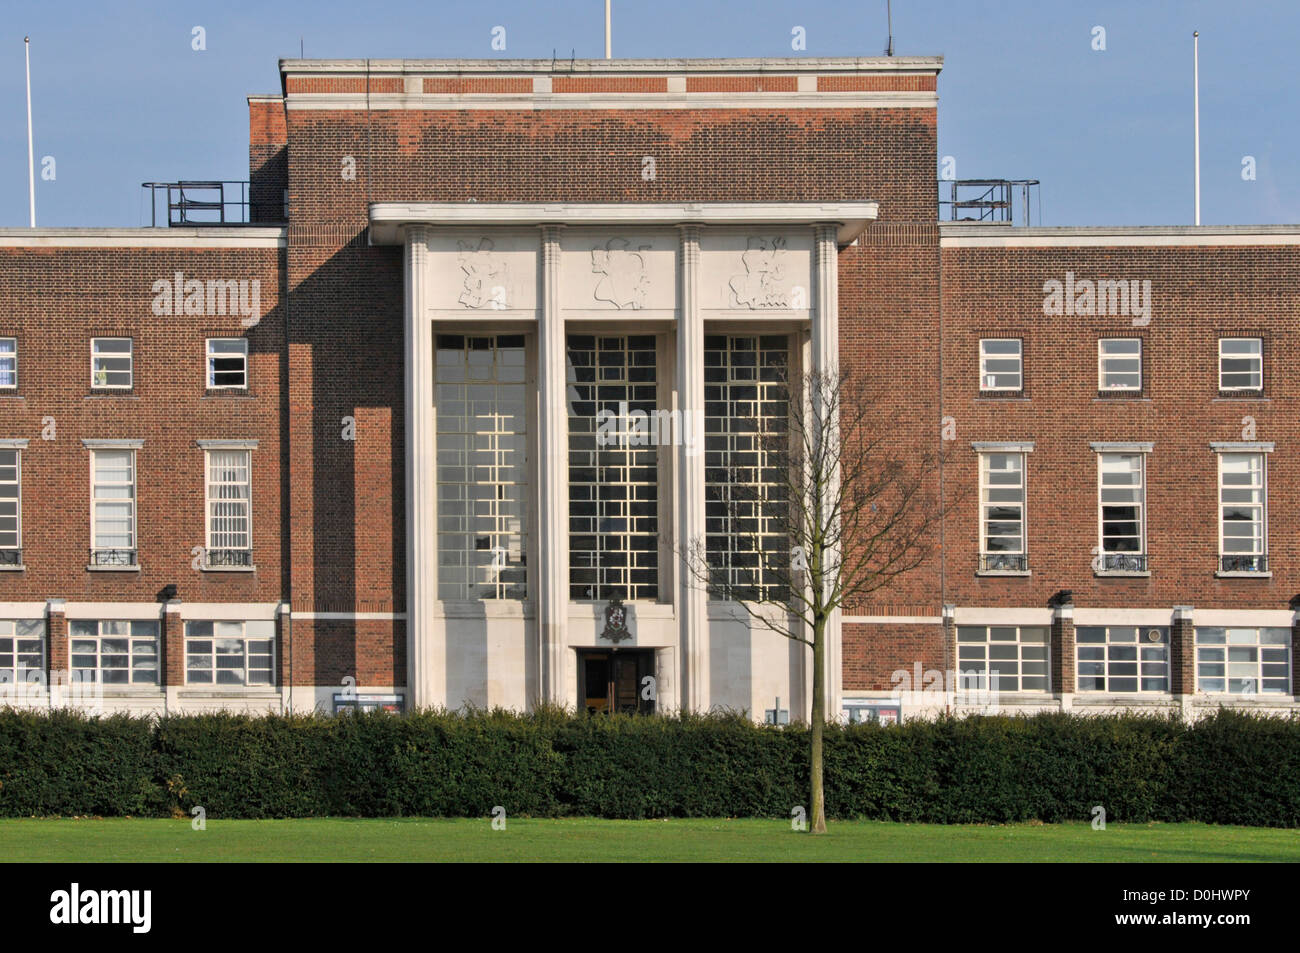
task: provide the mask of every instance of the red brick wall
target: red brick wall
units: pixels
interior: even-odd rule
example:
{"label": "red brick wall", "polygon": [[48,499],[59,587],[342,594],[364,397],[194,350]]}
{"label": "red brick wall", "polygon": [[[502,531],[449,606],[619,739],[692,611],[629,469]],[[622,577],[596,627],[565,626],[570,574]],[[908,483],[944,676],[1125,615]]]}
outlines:
{"label": "red brick wall", "polygon": [[[944,631],[941,624],[855,624],[846,622],[843,626],[842,644],[843,674],[842,688],[845,693],[856,691],[886,691],[898,689],[923,690],[927,685],[916,685],[914,667],[919,661],[923,680],[928,672],[946,670],[943,647]],[[910,682],[900,686],[892,677],[897,670],[906,670]]]}

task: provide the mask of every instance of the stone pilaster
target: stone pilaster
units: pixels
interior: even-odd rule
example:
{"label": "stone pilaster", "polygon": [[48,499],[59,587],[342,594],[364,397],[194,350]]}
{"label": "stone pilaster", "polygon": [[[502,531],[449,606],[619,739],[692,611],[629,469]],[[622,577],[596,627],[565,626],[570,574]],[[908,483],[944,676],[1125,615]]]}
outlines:
{"label": "stone pilaster", "polygon": [[555,704],[568,702],[567,653],[568,576],[568,451],[566,398],[567,382],[565,332],[560,300],[561,225],[546,225],[541,227],[541,290],[538,324],[537,372],[538,390],[538,541],[539,563],[536,571],[538,618],[538,684],[540,700]]}
{"label": "stone pilaster", "polygon": [[[811,345],[812,371],[818,374],[839,375],[838,355],[839,339],[838,314],[838,224],[824,223],[814,226],[814,312],[811,323]],[[829,721],[840,718],[842,687],[842,635],[841,612],[837,608],[831,614],[826,627],[825,663],[826,667],[826,715]],[[828,499],[833,499],[837,494],[839,475],[837,466],[835,474],[830,474]]]}
{"label": "stone pilaster", "polygon": [[[680,227],[679,270],[681,303],[677,334],[677,397],[684,429],[696,435],[692,450],[685,446],[677,448],[677,549],[685,558],[705,537],[705,474],[703,448],[704,382],[704,323],[700,303],[700,226],[686,225]],[[677,574],[679,640],[683,665],[683,707],[693,711],[706,711],[710,704],[710,653],[706,587],[684,562]]]}

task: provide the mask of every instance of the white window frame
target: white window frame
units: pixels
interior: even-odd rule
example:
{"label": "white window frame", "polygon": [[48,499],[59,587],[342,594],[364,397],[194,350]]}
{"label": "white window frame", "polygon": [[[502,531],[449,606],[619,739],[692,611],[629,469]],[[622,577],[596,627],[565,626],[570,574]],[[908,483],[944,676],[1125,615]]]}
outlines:
{"label": "white window frame", "polygon": [[[1172,630],[1171,626],[1129,625],[1076,626],[1074,659],[1075,669],[1076,691],[1081,694],[1104,695],[1126,695],[1167,696],[1171,690],[1172,668],[1171,658]],[[1151,649],[1155,644],[1163,647],[1163,673],[1164,689],[1148,689],[1143,687],[1143,679],[1155,677],[1143,673],[1143,665],[1153,663],[1142,657],[1142,649]],[[1112,675],[1109,667],[1113,664],[1127,664],[1129,660],[1111,658],[1111,647],[1121,647],[1134,646],[1135,675]],[[1102,677],[1105,681],[1105,688],[1081,688],[1081,679],[1097,677],[1080,675],[1081,664],[1099,664],[1103,666]],[[1079,637],[1079,632],[1100,628],[1105,634],[1102,642],[1082,641]],[[1136,678],[1136,691],[1129,691],[1113,688],[1113,678]],[[1080,650],[1102,648],[1102,659],[1080,659]],[[1112,630],[1135,630],[1135,639],[1131,642],[1121,638],[1112,638]],[[1153,630],[1160,631],[1162,638],[1155,642],[1149,640],[1148,633]]]}
{"label": "white window frame", "polygon": [[[38,673],[37,680],[43,680],[46,666],[46,625],[44,619],[0,619],[0,639],[11,640],[12,650],[8,652],[0,651],[0,684],[14,684],[31,681],[31,675]],[[19,660],[22,656],[30,657],[33,653],[30,647],[24,652],[19,646],[19,642],[38,642],[39,659],[35,667],[21,667]],[[36,625],[39,634],[34,636],[29,631],[19,632],[20,627],[25,629]]]}
{"label": "white window frame", "polygon": [[[1292,630],[1288,627],[1266,626],[1194,626],[1196,692],[1206,694],[1260,695],[1290,695],[1293,689],[1291,648]],[[1276,681],[1282,678],[1285,683],[1282,687],[1263,690],[1264,677],[1262,666],[1267,665],[1283,665],[1285,676],[1269,675],[1266,680]],[[1248,678],[1233,677],[1232,666],[1251,665],[1251,674]],[[1254,660],[1233,660],[1233,649],[1254,651]],[[1202,665],[1222,666],[1221,674],[1202,674]],[[1264,631],[1272,631],[1281,640],[1264,642]],[[1232,681],[1242,681],[1248,685],[1235,692],[1230,689]],[[1216,631],[1222,634],[1223,642],[1210,641],[1208,634]],[[1205,683],[1222,682],[1222,688],[1206,688]],[[1265,659],[1265,651],[1283,657]],[[1206,641],[1202,641],[1203,632],[1207,635]],[[1243,638],[1248,633],[1253,637]]]}
{"label": "white window frame", "polygon": [[[1268,503],[1267,452],[1253,449],[1229,450],[1217,451],[1217,494],[1218,550],[1220,571],[1257,573],[1267,571],[1268,543]],[[1224,517],[1225,505],[1240,506],[1252,506],[1257,504],[1224,504],[1224,465],[1225,457],[1253,457],[1259,460],[1259,480],[1258,484],[1260,516],[1259,521],[1251,520],[1250,525],[1259,524],[1258,549],[1230,553],[1225,550]],[[1223,560],[1227,556],[1239,556],[1260,557],[1263,561],[1263,570],[1222,570]],[[1253,484],[1248,488],[1255,489],[1257,485]]]}
{"label": "white window frame", "polygon": [[[91,549],[95,552],[123,551],[133,553],[130,564],[114,563],[100,564],[96,558],[92,560],[92,565],[116,568],[136,568],[139,563],[137,522],[138,508],[138,478],[137,451],[134,446],[102,446],[90,448],[90,525]],[[97,509],[99,503],[121,503],[124,499],[129,502],[130,512],[129,547],[100,546]],[[130,479],[127,483],[115,482],[98,483],[96,460],[100,453],[124,453],[128,455],[130,467]],[[101,500],[96,498],[96,488],[102,485],[106,487],[130,487],[130,496],[123,498],[107,497]]]}
{"label": "white window frame", "polygon": [[[235,446],[204,446],[205,526],[205,569],[217,568],[252,569],[253,537],[252,490],[253,481],[252,460],[252,447],[240,442]],[[215,536],[229,530],[218,530],[213,526],[216,519],[235,519],[239,517],[225,516],[217,517],[214,513],[214,505],[239,501],[240,497],[213,497],[213,486],[245,486],[246,492],[242,499],[245,505],[244,521],[246,529],[247,547],[213,545]],[[241,454],[244,459],[244,468],[248,478],[243,482],[230,481],[213,484],[213,455],[226,453]],[[213,551],[248,552],[248,563],[233,566],[211,561]]]}
{"label": "white window frame", "polygon": [[[18,357],[17,338],[12,336],[0,336],[0,346],[7,343],[13,346],[11,350],[5,350],[0,347],[0,360],[12,357],[13,365],[12,371],[0,369],[0,391],[16,390],[18,386]],[[12,374],[12,383],[5,383],[3,375]]]}
{"label": "white window frame", "polygon": [[[16,507],[15,516],[15,529],[16,537],[14,546],[6,546],[0,543],[0,550],[15,550],[21,553],[23,546],[23,509],[22,462],[23,448],[19,446],[6,446],[0,442],[0,453],[12,452],[15,456],[15,480],[11,482],[16,488],[15,503]],[[11,481],[0,481],[6,485]]]}
{"label": "white window frame", "polygon": [[[184,632],[185,685],[217,689],[273,689],[276,684],[276,641],[274,636],[249,636],[246,622],[225,620],[186,620]],[[221,669],[216,660],[223,655],[229,657],[234,653],[221,653],[216,650],[219,641],[236,641],[240,643],[239,656],[242,662],[241,667]],[[257,655],[267,655],[268,667],[250,668],[249,642],[269,642],[269,651]],[[240,673],[240,682],[221,682],[216,679],[217,672],[224,671]],[[191,643],[210,642],[210,652],[191,651]],[[212,664],[206,668],[191,666],[191,658],[208,658]],[[266,681],[250,681],[250,672],[266,672]],[[211,681],[194,680],[190,675],[205,672],[213,676]],[[209,634],[195,634],[191,631],[194,626],[209,626]],[[231,627],[237,627],[237,634],[231,631]],[[218,634],[220,629],[226,629],[225,634]]]}
{"label": "white window frame", "polygon": [[[134,343],[131,337],[96,337],[91,339],[91,389],[99,391],[132,390],[134,385]],[[129,378],[127,383],[121,384],[98,383],[97,378],[100,373],[122,373],[122,371],[100,371],[96,366],[97,360],[102,357],[121,358],[124,352],[105,352],[101,354],[96,352],[96,346],[102,342],[124,342],[129,346],[124,354],[128,362],[128,367],[125,372]]]}
{"label": "white window frame", "polygon": [[[1024,390],[1024,347],[1023,340],[1019,338],[980,338],[979,343],[979,388],[980,392],[1003,393],[1017,393]],[[995,379],[998,374],[1010,374],[1010,371],[995,372],[991,375],[987,369],[987,364],[990,359],[1004,360],[1009,359],[1009,355],[991,355],[986,352],[986,345],[993,342],[1015,342],[1017,346],[1016,358],[1018,363],[1016,374],[1018,381],[1015,386],[999,386],[990,382],[991,378]]]}
{"label": "white window frame", "polygon": [[[89,681],[105,685],[134,687],[144,685],[160,688],[162,683],[161,630],[158,620],[124,619],[110,619],[92,620],[78,619],[69,621],[69,671],[85,682],[85,677],[75,673],[91,671],[95,674]],[[103,645],[104,639],[123,639],[127,641],[127,665],[125,669],[114,667],[111,671],[127,671],[126,681],[105,682],[103,660],[105,656]],[[148,657],[148,653],[136,653],[136,645],[138,643],[153,642],[152,660],[154,664],[152,680],[137,680],[135,676],[137,672],[136,659]],[[94,659],[95,663],[93,669],[75,665],[75,657],[91,654],[74,648],[77,641],[95,641]],[[104,625],[123,626],[127,633],[104,633]],[[73,630],[86,625],[95,625],[95,634],[79,633]],[[152,634],[135,632],[136,627],[153,626]],[[150,670],[145,668],[139,671],[146,672]]]}
{"label": "white window frame", "polygon": [[[977,500],[978,514],[979,553],[982,564],[992,565],[992,559],[1000,556],[1019,557],[1019,562],[1026,568],[1018,569],[992,568],[980,568],[980,573],[1019,572],[1028,572],[1027,477],[1027,460],[1033,444],[1017,444],[1004,446],[981,444],[975,444],[979,457],[979,495]],[[986,491],[999,488],[1008,489],[1010,484],[993,485],[989,481],[989,461],[994,456],[1019,457],[1020,519],[1019,549],[990,551],[987,546],[988,538],[987,527],[989,523],[988,512],[991,506],[1016,505],[1008,501],[985,501]]]}
{"label": "white window frame", "polygon": [[[1121,567],[1107,567],[1105,558],[1110,555],[1142,557],[1142,567],[1148,554],[1147,547],[1146,450],[1134,449],[1097,449],[1096,453],[1097,461],[1097,551],[1101,565],[1100,572],[1127,571]],[[1137,487],[1139,498],[1136,504],[1138,512],[1138,547],[1137,551],[1121,550],[1110,551],[1106,548],[1105,509],[1107,502],[1104,498],[1106,487],[1104,482],[1106,461],[1107,457],[1136,457],[1139,464],[1137,471],[1138,477]],[[1111,505],[1129,505],[1124,502]]]}
{"label": "white window frame", "polygon": [[[1102,338],[1098,340],[1098,393],[1140,393],[1143,389],[1143,343],[1141,337]],[[1138,365],[1136,373],[1138,380],[1137,385],[1107,385],[1107,373],[1120,374],[1131,374],[1131,371],[1107,371],[1107,362],[1111,360],[1132,360],[1134,355],[1125,353],[1117,354],[1106,354],[1106,346],[1118,342],[1137,344],[1136,358]]]}
{"label": "white window frame", "polygon": [[[957,663],[958,691],[1046,693],[1051,691],[1051,638],[1050,625],[958,625],[957,630]],[[1016,687],[1010,688],[1003,680],[1008,676],[999,676],[996,686],[989,683],[989,667],[991,662],[1012,662],[1015,667]],[[995,646],[1014,648],[1014,657],[993,660],[991,648]],[[1025,678],[1042,678],[1043,688],[1024,688]],[[1042,641],[1024,639],[1025,630],[1042,632]],[[1041,674],[1025,674],[1025,664],[1042,666]],[[1014,639],[992,638],[994,631],[1014,633]],[[983,639],[963,638],[963,633],[972,633],[976,631],[983,632]],[[1031,657],[1040,645],[1043,655],[1041,659],[1027,657],[1026,649],[1032,650],[1028,653]],[[983,658],[974,658],[976,648],[983,649]]]}
{"label": "white window frame", "polygon": [[[249,390],[249,356],[248,339],[240,337],[225,337],[223,338],[207,338],[205,344],[206,390]],[[215,361],[219,359],[229,359],[236,355],[215,353],[212,346],[217,343],[237,342],[242,346],[242,352],[238,355],[242,360],[243,364],[242,371],[243,381],[239,384],[216,384],[216,376]],[[230,371],[224,371],[220,373],[234,373]]]}
{"label": "white window frame", "polygon": [[[1219,391],[1224,392],[1262,393],[1263,389],[1263,341],[1262,337],[1220,337],[1218,345],[1219,360],[1218,377]],[[1255,342],[1258,346],[1258,353],[1246,356],[1253,358],[1258,367],[1257,371],[1259,383],[1253,386],[1225,386],[1224,381],[1224,344],[1228,342],[1246,342]],[[1240,355],[1233,355],[1233,359],[1242,359]]]}

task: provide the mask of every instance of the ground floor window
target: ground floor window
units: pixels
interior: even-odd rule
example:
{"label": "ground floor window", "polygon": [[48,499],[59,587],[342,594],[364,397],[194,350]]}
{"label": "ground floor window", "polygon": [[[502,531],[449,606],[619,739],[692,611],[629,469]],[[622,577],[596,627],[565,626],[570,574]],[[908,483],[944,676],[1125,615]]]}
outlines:
{"label": "ground floor window", "polygon": [[1284,627],[1199,627],[1195,628],[1197,688],[1199,692],[1248,694],[1265,693],[1289,694],[1290,690],[1290,657],[1291,629]]}
{"label": "ground floor window", "polygon": [[1077,690],[1083,692],[1128,693],[1156,693],[1169,691],[1169,628],[1138,626],[1082,626],[1076,628]]}
{"label": "ground floor window", "polygon": [[14,683],[27,681],[42,674],[45,667],[45,623],[43,619],[31,620],[0,620],[0,682]]}
{"label": "ground floor window", "polygon": [[[235,621],[192,621],[185,624],[186,683],[193,685],[236,686],[272,685],[274,681],[274,650],[273,623],[254,624]],[[250,632],[249,628],[264,628],[272,631]]]}
{"label": "ground floor window", "polygon": [[155,620],[75,620],[70,623],[70,664],[74,677],[107,685],[159,685],[159,622]]}
{"label": "ground floor window", "polygon": [[1050,628],[1045,626],[959,626],[957,631],[960,689],[966,691],[1047,691],[1049,687],[1048,661]]}

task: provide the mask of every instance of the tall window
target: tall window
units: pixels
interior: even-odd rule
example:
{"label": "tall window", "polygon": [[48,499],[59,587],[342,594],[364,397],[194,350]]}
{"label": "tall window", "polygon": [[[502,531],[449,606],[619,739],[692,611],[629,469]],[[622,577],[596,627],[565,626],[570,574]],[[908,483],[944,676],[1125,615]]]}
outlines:
{"label": "tall window", "polygon": [[21,451],[17,449],[0,449],[0,566],[21,565],[22,542],[21,527]]}
{"label": "tall window", "polygon": [[658,446],[650,427],[657,408],[656,341],[654,336],[614,337],[571,335],[567,336],[569,435],[570,597],[575,600],[604,600],[616,595],[626,599],[652,600],[658,598]]}
{"label": "tall window", "polygon": [[1099,339],[1098,346],[1099,357],[1098,376],[1099,391],[1110,393],[1119,392],[1136,392],[1142,389],[1141,338]]}
{"label": "tall window", "polygon": [[0,337],[0,390],[17,388],[17,342],[15,337]]}
{"label": "tall window", "polygon": [[[274,680],[274,641],[272,623],[248,623],[237,621],[191,621],[185,623],[186,685],[241,686],[272,685]],[[255,627],[265,628],[264,632],[250,632]]]}
{"label": "tall window", "polygon": [[1077,688],[1080,692],[1130,693],[1167,692],[1169,688],[1169,627],[1109,626],[1081,626],[1076,628]]}
{"label": "tall window", "polygon": [[1028,569],[1025,533],[1025,454],[992,452],[980,454],[981,504],[981,550],[980,569],[987,571],[1022,571]]}
{"label": "tall window", "polygon": [[108,685],[159,685],[159,624],[156,620],[138,621],[114,620],[90,621],[77,620],[69,623],[70,661],[72,673],[82,681],[93,681]]}
{"label": "tall window", "polygon": [[1265,457],[1263,453],[1242,453],[1220,452],[1219,459],[1220,570],[1224,571],[1262,572],[1267,570],[1266,541],[1266,488]]}
{"label": "tall window", "polygon": [[1101,568],[1105,570],[1143,571],[1147,569],[1144,530],[1145,497],[1144,474],[1145,455],[1141,453],[1101,453],[1099,457],[1099,509]]}
{"label": "tall window", "polygon": [[1199,691],[1209,693],[1224,692],[1242,694],[1269,693],[1290,694],[1291,669],[1290,648],[1292,633],[1287,627],[1199,627],[1195,627],[1197,687]]}
{"label": "tall window", "polygon": [[44,656],[45,621],[41,619],[31,620],[0,620],[0,683],[14,684],[39,679],[43,676],[45,663]]}
{"label": "tall window", "polygon": [[131,389],[133,385],[133,364],[132,341],[128,338],[97,338],[92,340],[92,389]]}
{"label": "tall window", "polygon": [[1048,661],[1050,628],[1045,626],[959,626],[957,631],[958,651],[958,672],[961,690],[998,691],[1047,691],[1049,687]]}
{"label": "tall window", "polygon": [[1018,339],[981,339],[980,344],[980,391],[1020,391],[1023,386],[1022,361],[1022,342]]}
{"label": "tall window", "polygon": [[1222,338],[1219,342],[1219,387],[1221,391],[1262,391],[1262,338]]}
{"label": "tall window", "polygon": [[248,385],[247,367],[248,353],[248,341],[244,338],[232,338],[228,339],[208,339],[206,344],[207,354],[207,389],[246,389]]}
{"label": "tall window", "polygon": [[525,338],[521,335],[480,336],[438,335],[436,366],[438,502],[438,596],[442,600],[527,599],[526,543],[527,455],[527,394]]}
{"label": "tall window", "polygon": [[251,513],[251,452],[247,450],[207,450],[207,495],[206,562],[209,567],[250,567],[252,563]]}
{"label": "tall window", "polygon": [[705,407],[705,502],[707,562],[724,591],[742,599],[784,598],[780,582],[772,574],[773,560],[789,557],[783,526],[786,515],[784,493],[786,485],[777,469],[782,462],[774,443],[788,433],[788,339],[784,336],[742,337],[707,336],[704,341]]}
{"label": "tall window", "polygon": [[134,566],[137,562],[136,533],[136,482],[135,451],[131,449],[97,449],[91,451],[92,485],[92,537],[91,566]]}

